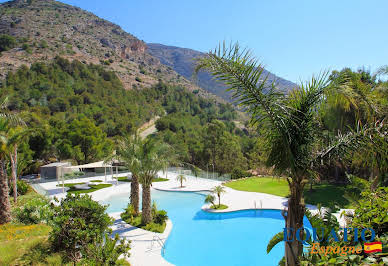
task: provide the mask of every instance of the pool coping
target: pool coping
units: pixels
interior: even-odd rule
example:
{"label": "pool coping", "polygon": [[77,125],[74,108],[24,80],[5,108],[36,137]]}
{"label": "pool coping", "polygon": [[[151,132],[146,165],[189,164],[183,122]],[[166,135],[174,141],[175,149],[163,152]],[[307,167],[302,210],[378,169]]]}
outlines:
{"label": "pool coping", "polygon": [[[173,224],[169,218],[166,222],[166,230],[162,233],[155,233],[133,226],[122,221],[120,215],[123,211],[114,213],[109,213],[110,216],[114,216],[119,236],[131,241],[131,256],[127,260],[133,265],[137,266],[142,265],[146,266],[151,265],[173,265],[164,258],[160,249],[156,250],[157,252],[150,252],[147,246],[153,238],[156,235],[163,239],[163,246],[172,232]],[[282,197],[264,193],[254,192],[240,191],[224,186],[227,192],[221,201],[228,206],[228,209],[222,210],[218,210],[210,209],[210,204],[203,204],[200,209],[209,213],[231,213],[241,211],[258,210],[283,210],[288,208],[283,203],[289,199]],[[175,179],[177,174],[168,172],[169,181],[153,183],[152,189],[155,190],[169,192],[175,192],[206,193],[211,192],[211,188],[217,185],[223,185],[223,182],[215,180],[210,180],[198,177],[194,179],[190,177],[186,182],[187,186],[182,188],[178,187],[179,183]],[[113,183],[113,186],[95,191],[87,194],[100,203],[110,197],[123,193],[130,193],[130,182],[118,182],[118,184]],[[260,206],[268,205],[263,208],[249,208],[250,203],[254,202],[256,207],[256,201],[260,201]],[[55,195],[60,198],[65,197],[67,193],[60,193]],[[137,240],[137,233],[148,239]],[[132,232],[132,236],[128,236],[128,231]],[[307,208],[316,206],[310,205],[306,205]],[[132,229],[125,232],[128,228]]]}

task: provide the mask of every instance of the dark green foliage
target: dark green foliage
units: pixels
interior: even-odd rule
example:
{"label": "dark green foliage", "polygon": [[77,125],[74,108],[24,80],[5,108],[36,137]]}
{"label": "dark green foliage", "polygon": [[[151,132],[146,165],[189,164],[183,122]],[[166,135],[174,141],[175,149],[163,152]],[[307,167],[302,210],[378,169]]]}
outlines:
{"label": "dark green foliage", "polygon": [[66,198],[62,200],[58,206],[54,206],[54,215],[51,223],[52,225],[52,231],[50,234],[50,239],[55,250],[63,251],[71,261],[77,261],[80,257],[80,253],[84,252],[89,245],[98,243],[108,229],[108,226],[112,224],[112,220],[105,212],[107,207],[101,205],[97,202],[92,200],[88,194],[83,196],[77,195],[67,194]]}
{"label": "dark green foliage", "polygon": [[121,135],[126,132],[131,132],[142,123],[160,113],[161,107],[154,102],[155,90],[151,89],[145,89],[141,91],[126,91],[117,77],[113,72],[105,71],[101,66],[84,64],[76,60],[70,63],[67,59],[57,57],[51,64],[39,63],[32,64],[30,68],[22,67],[14,73],[9,73],[1,88],[2,95],[8,95],[10,100],[9,109],[22,111],[26,110],[32,111],[48,121],[51,116],[63,120],[73,120],[79,114],[83,114],[90,119],[109,136]]}
{"label": "dark green foliage", "polygon": [[4,34],[5,35],[0,35],[0,53],[4,51],[6,51],[15,47],[16,45],[16,39],[12,36]]}
{"label": "dark green foliage", "polygon": [[[0,94],[9,96],[9,106],[11,110],[25,111],[24,120],[34,132],[28,139],[27,149],[31,149],[32,160],[73,159],[80,163],[103,159],[111,149],[111,143],[107,138],[131,134],[141,125],[157,115],[162,116],[157,122],[158,137],[172,146],[178,151],[182,161],[196,165],[206,170],[210,152],[204,149],[204,143],[212,140],[207,132],[208,124],[216,119],[223,121],[220,130],[224,138],[217,143],[216,171],[229,172],[235,167],[246,169],[245,161],[255,146],[247,144],[250,137],[241,131],[240,136],[234,137],[238,130],[232,121],[238,116],[230,104],[218,104],[213,101],[199,97],[181,87],[172,87],[160,82],[151,88],[139,90],[125,90],[121,82],[115,74],[96,65],[88,65],[75,60],[71,62],[58,56],[50,63],[35,62],[30,68],[23,66],[14,73],[9,73],[5,81],[0,84]],[[32,171],[36,171],[37,167],[27,167]],[[221,160],[230,160],[223,165]],[[230,161],[235,156],[237,160]]]}
{"label": "dark green foliage", "polygon": [[57,148],[63,158],[73,158],[80,164],[92,162],[102,159],[111,154],[112,148],[112,143],[107,139],[106,134],[90,120],[90,119],[84,117],[79,120],[77,119],[73,120],[70,124],[66,125],[61,134],[63,142],[59,141]]}
{"label": "dark green foliage", "polygon": [[355,214],[352,222],[354,227],[367,228],[373,228],[377,235],[381,236],[388,232],[388,217],[387,213],[388,207],[388,187],[381,187],[373,191],[368,189],[361,193],[361,198],[359,201],[359,206],[355,210]]}
{"label": "dark green foliage", "polygon": [[[22,180],[18,180],[17,183],[17,189],[18,195],[25,195],[28,191],[29,187],[27,183],[26,182]],[[9,195],[12,196],[13,194],[13,186],[10,186],[9,191]]]}
{"label": "dark green foliage", "polygon": [[160,210],[158,211],[157,211],[155,216],[154,219],[155,223],[160,224],[162,224],[166,222],[168,218],[167,213],[165,210]]}
{"label": "dark green foliage", "polygon": [[244,171],[239,168],[234,168],[231,174],[231,179],[236,179],[248,177],[250,177],[253,175],[250,172]]}
{"label": "dark green foliage", "polygon": [[146,225],[142,223],[141,214],[140,212],[137,216],[136,216],[134,207],[130,204],[127,205],[127,207],[121,215],[121,217],[124,221],[133,226],[139,227],[141,228],[149,231],[163,233],[166,225],[166,221],[168,220],[167,212],[164,210],[157,210],[156,204],[154,203],[153,202],[152,209],[152,222]]}

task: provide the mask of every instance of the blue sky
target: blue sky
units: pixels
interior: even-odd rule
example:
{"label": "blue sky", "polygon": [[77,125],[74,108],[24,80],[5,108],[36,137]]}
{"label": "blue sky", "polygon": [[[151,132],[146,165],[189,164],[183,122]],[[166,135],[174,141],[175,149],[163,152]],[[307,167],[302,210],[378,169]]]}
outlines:
{"label": "blue sky", "polygon": [[62,0],[62,2],[78,6],[106,19],[118,24],[126,31],[145,41],[190,48],[205,52],[213,48],[221,41],[237,41],[244,46],[251,48],[253,52],[265,65],[267,69],[280,76],[295,82],[308,78],[313,74],[325,70],[340,69],[344,67],[357,68],[363,66],[374,71],[377,67],[388,64],[388,1],[384,0],[327,0],[323,1],[311,0],[244,0],[240,1],[224,0],[197,0],[193,1],[163,0],[145,0],[141,1],[117,0],[112,1],[94,0]]}

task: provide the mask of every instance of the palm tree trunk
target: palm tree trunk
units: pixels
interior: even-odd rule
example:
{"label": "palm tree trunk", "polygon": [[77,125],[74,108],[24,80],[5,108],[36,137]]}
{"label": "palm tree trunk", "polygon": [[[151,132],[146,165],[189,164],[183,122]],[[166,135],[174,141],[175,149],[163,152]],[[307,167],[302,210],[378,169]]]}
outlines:
{"label": "palm tree trunk", "polygon": [[10,155],[11,167],[12,179],[13,191],[13,196],[15,204],[17,201],[17,145],[15,145],[13,150]]}
{"label": "palm tree trunk", "polygon": [[148,224],[152,221],[151,202],[151,189],[150,185],[142,185],[143,190],[142,193],[142,224]]}
{"label": "palm tree trunk", "polygon": [[7,176],[5,166],[5,161],[2,159],[0,162],[0,224],[4,224],[10,222],[11,220],[11,208],[9,200],[9,191],[7,181]]}
{"label": "palm tree trunk", "polygon": [[131,185],[130,202],[133,207],[135,212],[135,215],[138,215],[139,211],[139,183],[137,175],[133,174],[132,175]]}
{"label": "palm tree trunk", "polygon": [[[303,251],[303,244],[297,240],[296,235],[297,230],[303,227],[303,219],[305,211],[305,207],[302,201],[302,196],[303,188],[302,179],[293,179],[291,183],[289,183],[291,195],[288,201],[288,209],[286,219],[286,228],[294,230],[290,234],[293,240],[292,242],[286,242],[285,249],[286,266],[294,266],[299,265],[299,256],[301,256]],[[303,239],[303,229],[301,231],[300,239]]]}

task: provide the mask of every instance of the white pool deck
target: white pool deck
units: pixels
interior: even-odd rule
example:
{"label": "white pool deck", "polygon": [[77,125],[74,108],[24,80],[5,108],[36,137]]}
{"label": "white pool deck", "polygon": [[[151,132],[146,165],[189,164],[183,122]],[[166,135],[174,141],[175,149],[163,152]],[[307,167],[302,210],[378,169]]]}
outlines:
{"label": "white pool deck", "polygon": [[[150,232],[127,224],[121,220],[120,213],[109,213],[115,220],[112,228],[113,234],[117,234],[121,237],[131,241],[131,246],[129,262],[134,266],[173,265],[162,258],[162,245],[167,238],[171,231],[173,226],[172,222],[168,219],[166,230],[162,234]],[[226,193],[221,196],[221,203],[228,206],[226,210],[217,211],[209,209],[209,205],[203,204],[202,209],[206,211],[217,212],[228,212],[249,209],[275,209],[282,210],[286,208],[287,202],[287,198],[272,195],[263,193],[238,191],[225,186]],[[168,191],[209,191],[214,187],[223,183],[220,181],[186,176],[187,180],[183,183],[184,187],[182,189],[179,182],[175,180],[177,175],[176,173],[167,172],[168,181],[153,183],[153,189]],[[113,180],[111,175],[108,175],[106,181],[113,186],[89,193],[95,201],[102,201],[116,194],[128,193],[130,196],[130,183]],[[50,197],[64,198],[67,194],[62,192],[62,187],[57,187],[58,182],[41,183],[40,185]],[[105,181],[104,176],[68,180],[65,183],[85,182],[97,179]],[[318,211],[316,206],[306,205],[313,213]],[[167,174],[160,173],[160,177],[166,177]],[[342,219],[337,216],[341,224],[343,224]],[[119,174],[119,176],[124,176],[127,174]]]}

